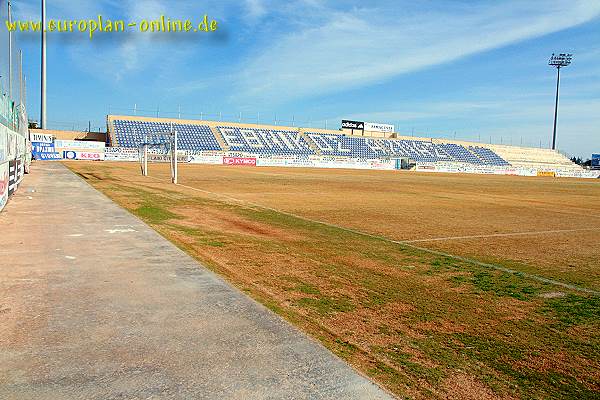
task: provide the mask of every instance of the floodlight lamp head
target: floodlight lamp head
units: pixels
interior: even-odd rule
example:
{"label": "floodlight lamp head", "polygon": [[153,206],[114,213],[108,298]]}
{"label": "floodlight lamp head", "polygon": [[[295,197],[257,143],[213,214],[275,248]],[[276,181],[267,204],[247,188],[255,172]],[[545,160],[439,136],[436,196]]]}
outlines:
{"label": "floodlight lamp head", "polygon": [[569,53],[561,53],[557,55],[554,52],[550,58],[548,65],[558,68],[565,67],[571,64],[572,58],[573,55]]}

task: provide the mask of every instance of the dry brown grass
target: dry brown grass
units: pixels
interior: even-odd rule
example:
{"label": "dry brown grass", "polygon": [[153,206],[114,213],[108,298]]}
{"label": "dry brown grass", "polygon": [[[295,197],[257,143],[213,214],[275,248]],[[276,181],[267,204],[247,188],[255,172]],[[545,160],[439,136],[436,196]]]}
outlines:
{"label": "dry brown grass", "polygon": [[[403,173],[395,171],[372,171],[272,168],[235,168],[219,166],[182,165],[180,182],[185,185],[227,195],[309,218],[384,236],[396,240],[412,240],[464,236],[585,229],[591,228],[596,230],[560,233],[543,233],[531,235],[419,242],[420,246],[503,264],[519,270],[590,287],[600,290],[600,181],[588,180],[452,174]],[[168,180],[168,171],[164,166],[152,165],[154,177]],[[137,173],[137,165],[127,167]]]}
{"label": "dry brown grass", "polygon": [[[182,165],[180,186],[167,185],[168,165],[151,165],[151,178],[141,178],[136,164],[69,162],[68,166],[123,206],[244,291],[324,343],[332,351],[398,395],[416,398],[582,398],[597,395],[600,390],[600,339],[599,298],[544,284],[518,275],[502,273],[382,240],[311,222],[221,196],[227,196],[398,240],[513,232],[599,227],[598,182],[485,176],[435,175],[374,171],[320,170]],[[598,284],[598,235],[572,233],[418,243],[537,274],[592,287]]]}

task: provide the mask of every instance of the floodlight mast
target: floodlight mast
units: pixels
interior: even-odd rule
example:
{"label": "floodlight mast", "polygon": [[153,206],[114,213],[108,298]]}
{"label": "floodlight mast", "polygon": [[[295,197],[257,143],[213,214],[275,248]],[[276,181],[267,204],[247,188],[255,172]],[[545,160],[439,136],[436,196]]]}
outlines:
{"label": "floodlight mast", "polygon": [[550,59],[548,64],[553,67],[557,68],[557,81],[556,88],[555,107],[554,118],[553,131],[552,146],[552,150],[556,150],[556,137],[557,117],[559,97],[560,71],[561,68],[570,65],[573,55],[569,53],[561,53],[557,55],[553,53]]}
{"label": "floodlight mast", "polygon": [[41,5],[41,17],[42,21],[41,42],[41,92],[40,119],[40,129],[47,129],[47,113],[46,90],[47,83],[46,80],[46,11],[46,0],[42,0]]}

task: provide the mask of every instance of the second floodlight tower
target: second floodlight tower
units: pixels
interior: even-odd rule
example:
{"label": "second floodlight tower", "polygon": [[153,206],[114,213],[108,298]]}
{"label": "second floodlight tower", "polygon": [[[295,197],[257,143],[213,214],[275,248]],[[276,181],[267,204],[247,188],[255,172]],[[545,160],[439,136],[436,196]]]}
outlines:
{"label": "second floodlight tower", "polygon": [[554,120],[553,131],[552,146],[552,150],[556,150],[556,135],[557,119],[557,115],[559,96],[560,73],[560,69],[567,66],[571,64],[573,54],[561,53],[557,55],[553,53],[549,61],[549,65],[553,67],[557,68],[557,79],[556,90],[555,105]]}

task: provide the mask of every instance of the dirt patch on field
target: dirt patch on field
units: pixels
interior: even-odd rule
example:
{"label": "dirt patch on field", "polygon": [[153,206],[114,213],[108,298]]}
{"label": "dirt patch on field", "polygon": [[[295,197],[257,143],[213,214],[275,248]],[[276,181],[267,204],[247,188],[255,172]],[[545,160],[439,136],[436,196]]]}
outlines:
{"label": "dirt patch on field", "polygon": [[178,225],[194,228],[202,227],[203,229],[219,231],[226,233],[240,234],[265,238],[275,238],[279,240],[299,240],[298,236],[289,231],[278,229],[270,225],[245,219],[229,212],[202,207],[179,206],[172,208],[173,212],[181,217],[176,220]]}

